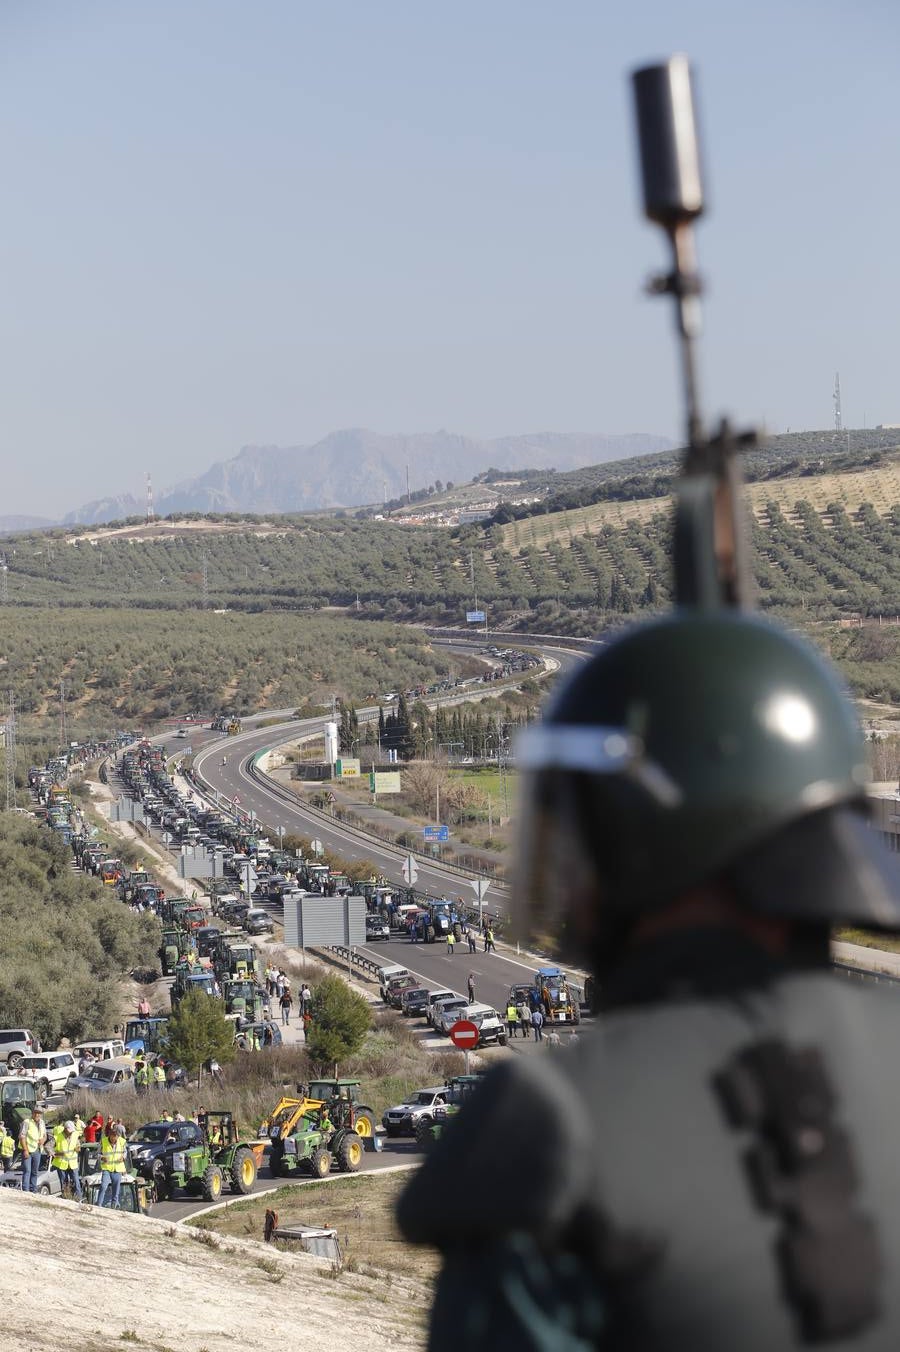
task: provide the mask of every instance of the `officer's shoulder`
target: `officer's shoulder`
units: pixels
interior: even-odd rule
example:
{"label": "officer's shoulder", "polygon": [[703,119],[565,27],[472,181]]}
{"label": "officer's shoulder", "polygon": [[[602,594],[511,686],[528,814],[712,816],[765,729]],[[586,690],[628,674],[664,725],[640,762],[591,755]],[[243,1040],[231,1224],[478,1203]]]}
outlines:
{"label": "officer's shoulder", "polygon": [[492,1070],[459,1113],[452,1119],[423,1166],[399,1200],[398,1217],[403,1232],[413,1241],[451,1244],[469,1239],[484,1241],[499,1229],[561,1226],[582,1198],[592,1156],[590,1123],[569,1074],[549,1057],[510,1060]]}

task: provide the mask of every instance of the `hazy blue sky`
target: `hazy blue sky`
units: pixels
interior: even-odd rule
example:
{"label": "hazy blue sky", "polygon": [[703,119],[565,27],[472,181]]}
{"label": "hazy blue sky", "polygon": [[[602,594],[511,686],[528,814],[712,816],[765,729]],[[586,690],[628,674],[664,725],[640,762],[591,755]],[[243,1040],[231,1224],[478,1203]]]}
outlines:
{"label": "hazy blue sky", "polygon": [[2,469],[0,513],[60,514],[99,494],[141,490],[148,468],[159,490],[252,443],[309,443],[334,428],[361,425],[385,432],[449,429],[481,436],[540,429],[677,434],[681,415],[667,306],[642,298],[641,282],[664,256],[655,231],[640,220],[627,70],[674,50],[688,50],[699,67],[711,212],[700,230],[701,262],[710,283],[703,362],[705,407],[785,428],[830,426],[833,371],[841,369],[846,423],[900,422],[897,370],[900,125],[896,0],[763,0],[739,6],[718,0],[649,0],[628,6],[595,0],[319,0],[1,0],[0,27]]}

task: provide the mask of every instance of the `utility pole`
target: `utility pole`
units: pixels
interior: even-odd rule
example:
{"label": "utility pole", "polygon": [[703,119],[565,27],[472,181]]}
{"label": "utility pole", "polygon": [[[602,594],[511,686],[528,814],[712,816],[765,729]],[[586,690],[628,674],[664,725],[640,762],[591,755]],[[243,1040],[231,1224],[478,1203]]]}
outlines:
{"label": "utility pole", "polygon": [[147,524],[151,524],[155,518],[153,499],[151,475],[147,471],[146,476],[146,518]]}
{"label": "utility pole", "polygon": [[209,587],[208,564],[208,552],[204,549],[202,557],[202,579],[203,609],[209,608]]}
{"label": "utility pole", "polygon": [[10,811],[16,807],[15,766],[16,760],[15,706],[13,693],[10,689],[9,694],[4,743],[5,749],[5,781],[6,795],[5,802],[6,810]]}
{"label": "utility pole", "polygon": [[834,415],[834,423],[835,431],[840,432],[843,430],[840,377],[838,371],[835,375],[833,395]]}
{"label": "utility pole", "polygon": [[8,604],[8,565],[5,559],[0,564],[0,604],[4,605]]}

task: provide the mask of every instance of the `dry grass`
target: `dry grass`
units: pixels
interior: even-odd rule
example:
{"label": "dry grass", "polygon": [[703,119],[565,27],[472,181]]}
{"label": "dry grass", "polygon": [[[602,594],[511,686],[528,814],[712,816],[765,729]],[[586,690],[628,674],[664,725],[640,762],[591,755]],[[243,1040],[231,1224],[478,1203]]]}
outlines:
{"label": "dry grass", "polygon": [[[280,1225],[305,1224],[336,1228],[347,1269],[389,1283],[394,1276],[434,1277],[439,1261],[436,1252],[407,1244],[401,1237],[395,1221],[396,1201],[408,1181],[406,1172],[385,1174],[375,1173],[341,1177],[328,1182],[307,1184],[302,1189],[286,1188],[257,1199],[250,1199],[197,1218],[187,1224],[217,1235],[262,1239],[266,1209],[275,1209]],[[278,1245],[290,1249],[289,1240]]]}

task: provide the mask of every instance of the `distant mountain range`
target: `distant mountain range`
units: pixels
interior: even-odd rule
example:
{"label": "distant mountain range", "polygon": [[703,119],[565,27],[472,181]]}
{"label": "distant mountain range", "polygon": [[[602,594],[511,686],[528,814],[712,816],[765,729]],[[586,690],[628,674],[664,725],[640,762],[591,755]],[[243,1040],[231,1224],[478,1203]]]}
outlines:
{"label": "distant mountain range", "polygon": [[7,535],[19,532],[25,532],[49,527],[57,523],[46,518],[20,515],[0,515],[0,534]]}
{"label": "distant mountain range", "polygon": [[[213,464],[205,473],[156,496],[154,507],[159,516],[189,512],[284,513],[359,507],[402,497],[408,485],[412,491],[438,482],[464,483],[490,468],[505,470],[554,468],[561,471],[672,449],[675,443],[666,438],[644,434],[613,435],[540,433],[481,440],[442,431],[433,434],[381,435],[361,428],[333,432],[312,446],[246,446],[233,459]],[[92,501],[65,516],[63,524],[99,524],[145,513],[146,503],[129,494]]]}

